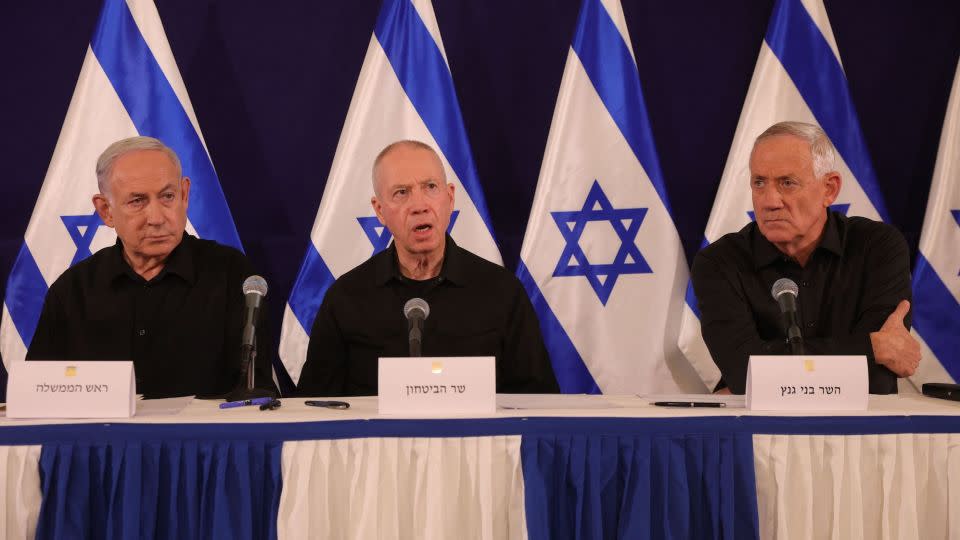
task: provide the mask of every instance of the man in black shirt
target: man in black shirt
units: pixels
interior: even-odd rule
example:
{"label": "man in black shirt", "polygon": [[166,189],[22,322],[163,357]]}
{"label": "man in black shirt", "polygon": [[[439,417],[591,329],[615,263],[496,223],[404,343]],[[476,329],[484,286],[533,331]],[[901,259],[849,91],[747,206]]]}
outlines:
{"label": "man in black shirt", "polygon": [[[238,250],[185,234],[190,180],[182,175],[178,156],[160,141],[146,136],[121,140],[107,148],[97,161],[98,193],[92,200],[104,224],[117,230],[117,244],[101,250],[64,272],[48,290],[38,325],[27,354],[27,360],[133,360],[138,392],[150,397],[224,394],[240,384],[240,350],[245,305],[241,283],[253,273],[247,260]],[[256,371],[257,385],[273,390],[268,354],[260,357]],[[268,350],[264,324],[257,336],[260,351]]]}
{"label": "man in black shirt", "polygon": [[799,285],[798,310],[807,354],[867,355],[870,393],[896,393],[898,377],[912,376],[920,360],[920,346],[908,331],[911,292],[908,249],[902,236],[894,227],[860,217],[850,217],[828,210],[838,195],[842,181],[834,166],[835,150],[824,132],[818,126],[797,122],[782,122],[771,127],[757,138],[750,160],[750,180],[756,221],[702,249],[694,259],[691,275],[700,310],[702,335],[731,392],[744,394],[748,356],[790,354],[780,310],[770,291],[774,281],[787,276]]}
{"label": "man in black shirt", "polygon": [[559,391],[539,329],[538,319],[519,281],[510,272],[463,249],[445,234],[454,205],[454,184],[447,183],[442,163],[431,147],[416,141],[400,141],[385,148],[373,163],[374,197],[370,200],[379,219],[394,236],[392,246],[340,277],[327,291],[312,328],[306,359],[297,388],[301,395],[337,396],[377,394],[377,358],[408,356],[407,322],[402,309],[408,300],[419,296],[428,302],[431,312],[424,323],[423,356],[495,356],[497,391],[505,393],[546,393]]}

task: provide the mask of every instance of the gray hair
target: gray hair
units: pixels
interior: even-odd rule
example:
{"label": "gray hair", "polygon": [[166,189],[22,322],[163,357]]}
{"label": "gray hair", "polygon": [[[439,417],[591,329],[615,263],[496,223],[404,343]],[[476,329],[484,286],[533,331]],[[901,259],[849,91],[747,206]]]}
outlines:
{"label": "gray hair", "polygon": [[774,136],[787,135],[796,137],[807,142],[810,148],[814,175],[819,179],[824,175],[836,170],[836,150],[826,133],[818,125],[796,121],[785,121],[774,124],[758,136],[755,141],[754,147],[763,140]]}
{"label": "gray hair", "polygon": [[180,161],[175,152],[158,139],[144,136],[136,136],[116,141],[106,148],[99,157],[96,164],[96,173],[99,190],[101,194],[107,194],[109,176],[116,160],[127,154],[138,151],[159,151],[167,155],[174,167],[178,178],[182,177],[182,169]]}
{"label": "gray hair", "polygon": [[[372,168],[372,179],[374,194],[377,195],[377,186],[376,171],[379,165],[384,158],[398,148],[418,149],[427,151],[434,155],[434,156],[441,165],[441,170],[443,170],[442,161],[434,148],[423,142],[416,140],[400,140],[390,144],[379,152],[374,161]],[[446,182],[445,173],[443,179]]]}

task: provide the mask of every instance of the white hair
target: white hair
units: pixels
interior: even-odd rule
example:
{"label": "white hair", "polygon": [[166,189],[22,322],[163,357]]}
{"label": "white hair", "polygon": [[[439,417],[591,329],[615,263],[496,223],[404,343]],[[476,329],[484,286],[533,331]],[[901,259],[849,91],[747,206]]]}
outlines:
{"label": "white hair", "polygon": [[108,191],[108,180],[114,164],[119,158],[127,154],[138,151],[159,151],[167,155],[174,167],[178,178],[182,177],[182,169],[180,161],[175,152],[158,139],[144,136],[136,136],[114,142],[103,151],[96,162],[96,176],[100,193],[106,195]]}
{"label": "white hair", "polygon": [[796,121],[785,121],[774,124],[758,136],[755,141],[754,147],[764,139],[780,135],[788,135],[796,137],[807,142],[810,148],[814,175],[819,179],[828,173],[836,170],[836,150],[826,133],[818,125]]}

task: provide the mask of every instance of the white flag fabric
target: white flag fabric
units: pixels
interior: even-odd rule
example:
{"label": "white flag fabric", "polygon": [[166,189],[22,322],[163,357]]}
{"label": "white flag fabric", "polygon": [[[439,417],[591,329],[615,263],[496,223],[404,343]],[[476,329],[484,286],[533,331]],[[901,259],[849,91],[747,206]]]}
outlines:
{"label": "white flag fabric", "polygon": [[339,277],[389,245],[392,236],[378,221],[371,206],[373,161],[379,152],[390,143],[404,139],[413,139],[427,143],[438,151],[450,181],[456,186],[456,204],[449,231],[459,245],[478,255],[498,264],[503,262],[493,237],[491,224],[467,138],[459,106],[432,5],[429,0],[384,0],[363,64],[311,234],[311,240],[285,310],[282,326],[279,355],[294,385],[302,370],[313,322],[327,288]]}
{"label": "white flag fabric", "polygon": [[517,271],[534,305],[561,390],[566,393],[663,393],[704,390],[681,355],[676,342],[688,269],[671,213],[620,0],[584,0],[565,68]]}
{"label": "white flag fabric", "polygon": [[921,341],[922,359],[916,373],[909,379],[918,389],[926,382],[960,382],[960,288],[960,63],[958,63],[940,139],[937,162],[934,171],[913,279],[913,334]]}
{"label": "white flag fabric", "polygon": [[[831,139],[838,152],[837,168],[843,179],[842,189],[832,209],[848,215],[862,216],[877,220],[887,220],[886,211],[848,87],[831,27],[822,0],[777,0],[770,20],[705,232],[704,245],[715,241],[725,234],[738,231],[753,219],[751,192],[749,186],[749,157],[755,138],[772,125],[781,121],[802,121],[819,125]],[[720,373],[710,356],[700,332],[699,313],[692,287],[688,286],[679,346],[710,389],[720,380]]]}
{"label": "white flag fabric", "polygon": [[148,0],[105,0],[82,66],[78,81],[22,246],[8,279],[0,335],[0,347],[5,364],[23,360],[36,327],[47,289],[68,267],[116,241],[115,231],[103,225],[90,199],[98,191],[94,163],[105,148],[119,139],[140,135],[158,138],[175,151],[181,160],[184,175],[191,178],[187,231],[242,250],[233,221],[154,3]]}

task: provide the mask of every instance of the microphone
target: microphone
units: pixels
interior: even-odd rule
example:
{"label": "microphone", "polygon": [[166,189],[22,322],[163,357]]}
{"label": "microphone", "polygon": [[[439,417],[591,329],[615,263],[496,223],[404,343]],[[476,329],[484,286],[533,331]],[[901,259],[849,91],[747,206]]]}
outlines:
{"label": "microphone", "polygon": [[247,389],[252,390],[254,386],[254,363],[256,355],[256,326],[258,321],[261,304],[268,291],[268,286],[265,279],[258,275],[252,275],[245,280],[242,286],[246,304],[245,317],[241,345],[241,369],[246,371]]}
{"label": "microphone", "polygon": [[420,298],[412,298],[406,302],[403,308],[403,312],[408,321],[409,343],[409,352],[411,357],[421,357],[423,326],[424,321],[428,316],[430,311],[428,303],[424,300]]}
{"label": "microphone", "polygon": [[800,328],[798,321],[798,310],[797,306],[798,288],[795,282],[788,278],[781,278],[775,282],[771,289],[771,293],[774,299],[778,302],[783,318],[783,323],[786,330],[787,337],[787,341],[790,345],[792,354],[797,355],[804,355],[803,341]]}

